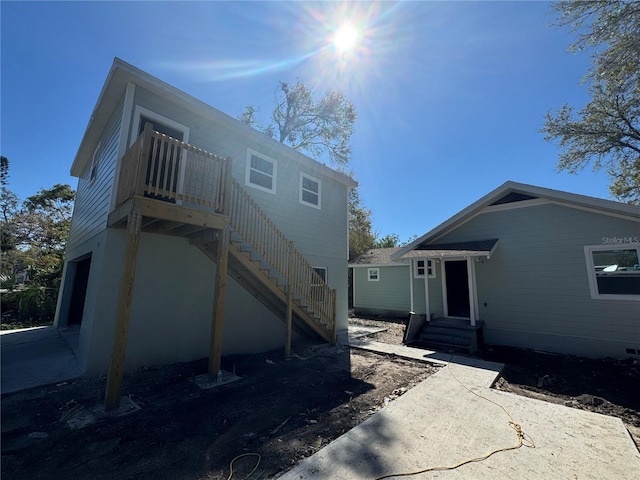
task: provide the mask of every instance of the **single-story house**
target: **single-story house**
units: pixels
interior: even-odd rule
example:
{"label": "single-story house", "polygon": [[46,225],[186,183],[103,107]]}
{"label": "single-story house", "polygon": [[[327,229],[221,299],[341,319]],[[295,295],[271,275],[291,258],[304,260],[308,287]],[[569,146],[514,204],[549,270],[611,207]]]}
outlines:
{"label": "single-story house", "polygon": [[427,332],[430,324],[441,326],[438,319],[445,319],[450,324],[463,324],[481,331],[485,343],[496,345],[505,345],[593,357],[640,357],[640,206],[632,205],[513,182],[507,182],[403,248],[370,252],[352,262],[354,307],[357,312],[397,314],[408,310],[425,316]]}

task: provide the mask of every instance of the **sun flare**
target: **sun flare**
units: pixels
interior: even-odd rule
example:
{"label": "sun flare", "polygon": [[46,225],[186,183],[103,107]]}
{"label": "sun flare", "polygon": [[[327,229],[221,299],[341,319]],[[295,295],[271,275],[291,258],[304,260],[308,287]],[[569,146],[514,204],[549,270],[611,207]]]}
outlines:
{"label": "sun flare", "polygon": [[352,49],[356,45],[359,36],[359,32],[350,24],[344,24],[334,33],[333,43],[337,50],[341,52],[346,52]]}

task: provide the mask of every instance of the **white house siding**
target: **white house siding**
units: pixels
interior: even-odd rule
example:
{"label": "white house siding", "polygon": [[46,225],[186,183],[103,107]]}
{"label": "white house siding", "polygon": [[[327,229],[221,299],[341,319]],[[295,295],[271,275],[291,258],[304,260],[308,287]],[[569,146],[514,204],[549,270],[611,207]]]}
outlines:
{"label": "white house siding", "polygon": [[[183,238],[142,233],[141,237],[127,345],[126,370],[130,371],[145,366],[195,360],[207,357],[209,353],[211,319],[214,303],[214,285],[216,264]],[[87,293],[87,314],[83,320],[82,331],[88,337],[80,341],[79,360],[86,365],[86,375],[97,375],[106,373],[112,349],[120,279],[122,271],[126,234],[123,230],[107,229],[92,257],[92,275]],[[223,354],[236,353],[253,353],[282,347],[285,339],[285,324],[229,277],[227,284],[223,336]]]}
{"label": "white house siding", "polygon": [[99,160],[97,174],[93,181],[90,180],[92,165],[91,159],[89,159],[88,165],[78,182],[75,204],[67,246],[67,258],[72,259],[69,253],[106,228],[116,164],[120,137],[120,129],[124,99],[119,104],[109,121],[102,135],[99,150]]}
{"label": "white house siding", "polygon": [[409,266],[405,264],[396,266],[381,266],[372,268],[379,268],[379,281],[368,281],[368,267],[353,267],[354,283],[354,309],[356,313],[371,315],[396,316],[406,316],[410,310],[410,297]]}
{"label": "white house siding", "polygon": [[[139,105],[189,127],[189,143],[217,155],[233,159],[233,176],[258,203],[276,225],[295,245],[313,266],[327,266],[329,285],[337,290],[338,330],[347,328],[347,222],[347,187],[326,174],[324,167],[281,145],[265,135],[247,128],[240,133],[228,125],[236,121],[226,116],[220,122],[208,116],[188,110],[159,97],[148,91],[137,87],[133,105]],[[245,185],[247,147],[277,162],[276,195],[269,193]],[[321,210],[299,203],[300,171],[321,180]],[[132,116],[132,131],[137,127]]]}
{"label": "white house siding", "polygon": [[444,237],[438,239],[438,243],[456,242],[498,238],[499,242],[493,257],[476,262],[478,298],[480,319],[485,320],[485,338],[489,343],[504,344],[597,357],[606,355],[624,357],[626,348],[640,348],[640,301],[591,300],[584,250],[584,245],[602,245],[602,237],[640,235],[640,224],[629,220],[554,204],[548,204],[480,214]]}

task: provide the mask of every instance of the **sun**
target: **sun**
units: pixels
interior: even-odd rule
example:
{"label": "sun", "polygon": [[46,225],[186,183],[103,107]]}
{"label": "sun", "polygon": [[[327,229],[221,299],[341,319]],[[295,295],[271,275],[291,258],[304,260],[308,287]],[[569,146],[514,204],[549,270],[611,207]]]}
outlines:
{"label": "sun", "polygon": [[359,35],[358,30],[349,23],[344,23],[335,33],[333,39],[333,43],[339,52],[345,53],[354,48],[357,43]]}

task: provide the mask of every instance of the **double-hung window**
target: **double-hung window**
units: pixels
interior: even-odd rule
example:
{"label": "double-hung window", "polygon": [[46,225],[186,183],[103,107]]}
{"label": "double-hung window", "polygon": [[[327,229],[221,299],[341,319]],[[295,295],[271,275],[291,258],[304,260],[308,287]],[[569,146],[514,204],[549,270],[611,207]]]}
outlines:
{"label": "double-hung window", "polygon": [[379,268],[368,268],[368,281],[379,281],[380,279],[380,275]]}
{"label": "double-hung window", "polygon": [[276,161],[249,149],[247,154],[247,158],[245,182],[248,186],[270,193],[276,193],[276,178],[277,166]]}
{"label": "double-hung window", "polygon": [[623,300],[640,300],[640,244],[636,243],[626,243],[628,244],[584,246],[591,298],[598,299]]}
{"label": "double-hung window", "polygon": [[299,203],[316,208],[321,208],[321,185],[320,180],[303,173],[300,173],[300,186]]}

